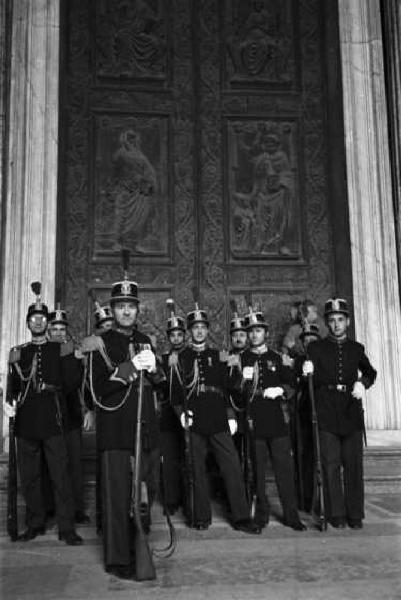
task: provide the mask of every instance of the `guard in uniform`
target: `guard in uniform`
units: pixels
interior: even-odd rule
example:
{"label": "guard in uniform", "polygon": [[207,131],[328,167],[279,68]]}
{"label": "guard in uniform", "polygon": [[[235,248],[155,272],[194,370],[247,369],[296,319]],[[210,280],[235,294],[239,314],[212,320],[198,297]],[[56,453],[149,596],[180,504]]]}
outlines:
{"label": "guard in uniform", "polygon": [[166,381],[158,395],[159,401],[160,452],[162,459],[162,465],[161,474],[164,493],[164,502],[169,514],[174,514],[183,503],[183,483],[182,479],[183,467],[183,431],[175,410],[172,395],[173,379],[179,355],[185,347],[185,324],[184,319],[176,315],[173,300],[168,299],[168,306],[170,315],[167,321],[167,335],[170,346],[170,351],[162,355],[162,364],[166,377]]}
{"label": "guard in uniform", "polygon": [[299,340],[304,352],[295,358],[294,365],[294,369],[297,380],[297,385],[292,428],[293,434],[293,446],[296,458],[297,472],[298,495],[300,508],[307,512],[311,511],[313,495],[314,457],[311,400],[310,400],[307,381],[303,375],[302,367],[308,355],[308,348],[310,343],[321,339],[318,324],[305,321],[302,328]]}
{"label": "guard in uniform", "polygon": [[[84,385],[84,365],[79,353],[77,352],[75,359],[77,363],[77,367],[81,372],[81,383],[80,387],[66,394],[66,398],[68,414],[68,424],[65,431],[65,435],[69,464],[69,469],[74,500],[74,508],[75,522],[79,524],[88,524],[90,520],[84,509],[84,491],[82,465],[82,429],[88,431],[94,427],[94,413],[92,403],[89,407],[85,402]],[[54,311],[49,314],[48,335],[50,340],[62,344],[68,343],[68,324],[66,311],[62,310],[59,305]],[[91,398],[88,394],[86,398]]]}
{"label": "guard in uniform", "polygon": [[31,287],[37,297],[36,302],[28,307],[27,325],[31,333],[31,341],[11,350],[9,359],[8,398],[13,410],[16,403],[15,432],[17,439],[17,453],[22,492],[26,503],[26,531],[18,538],[23,541],[28,541],[45,532],[45,510],[42,492],[42,452],[46,461],[54,491],[59,539],[70,545],[82,545],[82,539],[74,530],[74,507],[68,470],[68,459],[65,441],[65,431],[68,424],[68,414],[66,404],[66,394],[78,388],[81,380],[81,373],[73,354],[72,344],[59,344],[46,339],[46,331],[48,319],[48,308],[40,299],[41,284],[35,281]]}
{"label": "guard in uniform", "polygon": [[310,344],[308,348],[308,358],[303,367],[304,374],[313,373],[319,431],[325,494],[326,517],[333,527],[342,528],[347,524],[354,529],[361,529],[364,515],[363,458],[363,443],[364,421],[362,402],[364,391],[374,383],[377,374],[366,355],[363,345],[348,338],[347,331],[350,322],[347,301],[338,297],[327,301],[325,305],[325,318],[330,334],[324,339]]}
{"label": "guard in uniform", "polygon": [[250,511],[246,496],[239,459],[233,443],[231,435],[236,432],[236,422],[234,418],[228,419],[229,399],[229,383],[226,363],[222,362],[218,351],[210,348],[207,344],[209,325],[207,314],[196,305],[195,310],[187,313],[187,328],[190,332],[191,338],[190,345],[179,354],[178,375],[175,379],[176,385],[174,399],[182,426],[190,429],[192,467],[194,497],[192,525],[198,529],[207,529],[211,523],[212,517],[208,491],[208,481],[206,467],[206,457],[209,449],[215,457],[224,481],[231,512],[231,520],[234,528],[248,533],[260,533],[260,529],[249,519]]}
{"label": "guard in uniform", "polygon": [[98,348],[89,355],[89,374],[96,410],[97,447],[101,456],[102,520],[105,570],[121,578],[133,578],[133,567],[130,554],[132,547],[130,520],[132,465],[135,448],[139,371],[146,371],[142,420],[142,445],[141,466],[142,480],[148,483],[153,477],[153,458],[158,445],[158,433],[157,418],[153,396],[153,386],[164,380],[164,375],[151,348],[150,339],[136,328],[139,301],[136,282],[129,280],[125,271],[125,279],[112,285],[110,304],[115,321],[115,327],[96,337]]}
{"label": "guard in uniform", "polygon": [[114,323],[114,317],[110,305],[100,305],[100,303],[96,301],[94,314],[95,320],[95,332],[100,333],[108,330],[112,328]]}
{"label": "guard in uniform", "polygon": [[[95,306],[94,315],[94,333],[84,338],[81,342],[79,349],[84,365],[84,393],[85,405],[94,410],[94,405],[88,379],[88,357],[90,352],[98,349],[98,341],[95,337],[113,328],[114,322],[114,318],[112,310],[109,305],[101,305],[92,290],[91,296]],[[96,504],[96,531],[99,536],[102,531],[102,507],[101,484],[101,455],[98,449],[96,449],[96,488],[95,492]]]}
{"label": "guard in uniform", "polygon": [[253,434],[255,462],[253,466],[256,477],[256,505],[255,520],[260,527],[267,525],[269,520],[269,504],[265,487],[265,478],[267,462],[267,450],[270,454],[278,491],[284,514],[284,524],[298,531],[306,528],[299,518],[297,505],[294,468],[289,428],[289,414],[284,391],[285,386],[294,384],[294,377],[291,368],[283,365],[283,357],[267,346],[268,327],[262,312],[251,311],[245,318],[250,344],[250,348],[242,353],[242,367],[244,400],[246,404],[250,430]]}
{"label": "guard in uniform", "polygon": [[[227,362],[230,378],[236,369],[240,369],[241,365],[240,357],[246,348],[248,343],[248,337],[243,318],[240,317],[235,309],[230,322],[230,335],[231,347]],[[230,402],[232,407],[235,412],[235,416],[238,424],[237,432],[233,436],[233,440],[239,456],[241,464],[243,464],[244,458],[244,443],[245,425],[244,421],[245,415],[245,411],[240,402],[236,401],[236,394],[230,393]]]}

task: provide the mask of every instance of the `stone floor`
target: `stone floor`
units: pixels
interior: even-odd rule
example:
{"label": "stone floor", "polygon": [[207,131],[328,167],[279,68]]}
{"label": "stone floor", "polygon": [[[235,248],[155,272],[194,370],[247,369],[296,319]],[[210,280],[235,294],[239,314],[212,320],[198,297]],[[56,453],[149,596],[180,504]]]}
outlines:
{"label": "stone floor", "polygon": [[[369,600],[373,599],[390,600],[401,599],[401,496],[388,490],[383,494],[377,493],[367,495],[365,527],[362,531],[328,529],[325,533],[314,529],[309,516],[304,516],[310,528],[305,532],[297,533],[283,526],[278,519],[274,519],[260,536],[250,536],[231,529],[215,504],[213,526],[206,532],[195,532],[186,528],[180,515],[174,517],[177,536],[177,547],[173,556],[167,559],[155,558],[157,581],[143,583],[119,580],[105,573],[102,567],[102,552],[100,540],[91,526],[79,529],[85,540],[85,545],[77,548],[66,546],[57,540],[55,528],[50,529],[46,535],[28,543],[12,543],[5,537],[0,538],[2,558],[1,600],[33,600],[124,599],[193,600],[208,598],[215,600]],[[168,533],[160,510],[156,509],[153,515],[153,525],[150,539],[152,547],[162,547],[167,543]]]}

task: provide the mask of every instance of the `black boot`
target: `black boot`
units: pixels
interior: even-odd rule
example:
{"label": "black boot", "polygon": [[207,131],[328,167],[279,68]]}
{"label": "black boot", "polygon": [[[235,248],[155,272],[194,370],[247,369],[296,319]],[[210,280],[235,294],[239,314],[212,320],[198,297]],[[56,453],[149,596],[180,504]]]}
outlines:
{"label": "black boot", "polygon": [[59,532],[58,538],[60,541],[64,541],[67,545],[77,546],[83,544],[83,540],[82,537],[78,535],[75,531],[76,530],[70,530],[63,532]]}

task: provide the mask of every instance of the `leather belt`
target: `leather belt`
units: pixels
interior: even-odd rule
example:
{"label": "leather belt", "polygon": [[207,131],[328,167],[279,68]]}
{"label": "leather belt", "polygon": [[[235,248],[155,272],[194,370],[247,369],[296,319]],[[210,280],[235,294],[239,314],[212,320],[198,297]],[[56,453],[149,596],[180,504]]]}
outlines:
{"label": "leather belt", "polygon": [[328,384],[324,386],[323,386],[330,390],[336,391],[344,393],[350,390],[349,386],[348,386],[344,384]]}
{"label": "leather belt", "polygon": [[44,383],[40,383],[37,387],[37,391],[41,392],[45,391],[52,392],[60,392],[61,390],[61,388],[52,384],[48,384],[43,382]]}
{"label": "leather belt", "polygon": [[201,393],[206,393],[210,392],[212,393],[216,393],[220,395],[223,395],[223,393],[221,389],[217,387],[213,386],[209,386],[204,384],[201,384],[198,389],[198,392]]}

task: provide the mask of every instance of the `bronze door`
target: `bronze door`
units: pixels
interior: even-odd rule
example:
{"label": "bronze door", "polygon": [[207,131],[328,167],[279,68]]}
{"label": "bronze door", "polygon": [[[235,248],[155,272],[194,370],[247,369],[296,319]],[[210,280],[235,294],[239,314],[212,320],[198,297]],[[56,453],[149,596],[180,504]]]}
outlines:
{"label": "bronze door", "polygon": [[131,253],[131,275],[140,285],[142,327],[164,345],[165,299],[174,296],[181,315],[192,309],[195,296],[210,315],[213,340],[219,344],[226,340],[230,314],[228,300],[235,299],[242,314],[250,302],[265,311],[274,343],[278,345],[287,321],[292,301],[311,296],[320,304],[335,291],[349,297],[351,286],[342,136],[336,13],[320,1],[272,0],[103,0],[87,2],[72,0],[64,3],[62,35],[64,49],[61,88],[58,285],[77,335],[83,335],[90,326],[91,306],[86,293],[93,287],[101,300],[106,299],[110,283],[121,279],[120,249],[127,246]]}

